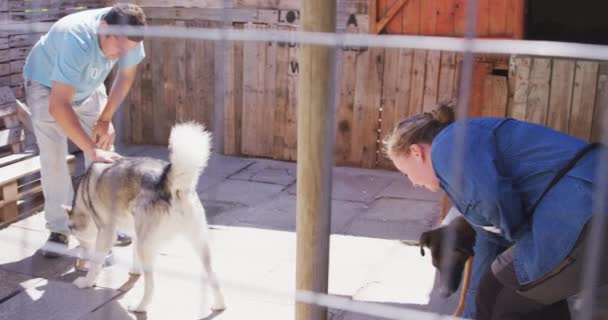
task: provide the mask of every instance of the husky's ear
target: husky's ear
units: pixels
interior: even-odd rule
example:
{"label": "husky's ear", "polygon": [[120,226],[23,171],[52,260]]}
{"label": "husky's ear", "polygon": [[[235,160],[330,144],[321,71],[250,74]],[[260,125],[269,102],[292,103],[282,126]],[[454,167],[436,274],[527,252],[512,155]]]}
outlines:
{"label": "husky's ear", "polygon": [[419,240],[420,250],[420,254],[423,256],[425,256],[424,246],[425,247],[431,248],[431,232],[429,231],[427,231],[422,233]]}
{"label": "husky's ear", "polygon": [[72,210],[72,206],[63,205],[62,203],[61,208],[63,209],[68,213],[70,213]]}

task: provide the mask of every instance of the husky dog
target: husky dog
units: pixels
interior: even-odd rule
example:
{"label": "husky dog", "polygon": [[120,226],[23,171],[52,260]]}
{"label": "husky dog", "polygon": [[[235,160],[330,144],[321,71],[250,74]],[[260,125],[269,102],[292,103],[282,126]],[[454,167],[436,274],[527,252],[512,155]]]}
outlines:
{"label": "husky dog", "polygon": [[132,274],[139,274],[143,272],[144,284],[144,293],[141,301],[129,309],[136,312],[145,312],[152,298],[154,286],[153,273],[154,262],[159,246],[175,234],[184,234],[199,255],[206,272],[213,297],[212,309],[221,311],[225,308],[223,296],[216,276],[211,265],[207,223],[204,209],[196,192],[196,185],[199,177],[207,163],[210,155],[210,134],[200,125],[193,122],[173,126],[169,140],[170,162],[147,158],[123,158],[112,163],[95,163],[91,165],[80,182],[71,208],[67,208],[70,228],[84,250],[92,257],[87,275],[76,279],[74,283],[79,289],[94,286],[104,258],[109,253],[117,229],[131,232],[134,236]]}

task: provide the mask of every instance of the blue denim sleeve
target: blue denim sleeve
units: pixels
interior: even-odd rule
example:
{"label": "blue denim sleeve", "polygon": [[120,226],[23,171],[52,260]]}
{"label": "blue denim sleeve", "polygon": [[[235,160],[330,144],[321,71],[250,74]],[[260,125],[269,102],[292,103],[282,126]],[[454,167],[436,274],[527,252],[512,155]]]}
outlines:
{"label": "blue denim sleeve", "polygon": [[469,287],[465,299],[465,305],[463,313],[463,317],[473,319],[475,318],[475,303],[478,285],[482,277],[487,270],[498,255],[508,247],[500,243],[496,237],[489,235],[484,231],[476,228],[476,240],[474,248],[475,255],[474,256]]}

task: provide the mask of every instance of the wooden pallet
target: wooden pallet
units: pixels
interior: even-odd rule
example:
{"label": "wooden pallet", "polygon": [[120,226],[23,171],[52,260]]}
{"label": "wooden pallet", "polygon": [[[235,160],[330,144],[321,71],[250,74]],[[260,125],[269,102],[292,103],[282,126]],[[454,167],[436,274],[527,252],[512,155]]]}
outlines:
{"label": "wooden pallet", "polygon": [[[35,150],[31,145],[26,147],[26,133],[32,134],[32,128],[29,110],[26,106],[15,99],[9,87],[1,87],[0,92],[0,229],[14,222],[41,210],[44,202],[40,177],[40,157],[36,155]],[[72,154],[66,158],[72,176],[75,171],[75,158]]]}
{"label": "wooden pallet", "polygon": [[[41,209],[43,204],[42,189],[40,178],[40,157],[32,154],[23,153],[18,156],[24,157],[20,160],[0,168],[0,225],[5,224],[9,224]],[[71,174],[73,175],[75,170],[75,156],[69,155],[67,159]],[[1,161],[5,158],[0,158]]]}

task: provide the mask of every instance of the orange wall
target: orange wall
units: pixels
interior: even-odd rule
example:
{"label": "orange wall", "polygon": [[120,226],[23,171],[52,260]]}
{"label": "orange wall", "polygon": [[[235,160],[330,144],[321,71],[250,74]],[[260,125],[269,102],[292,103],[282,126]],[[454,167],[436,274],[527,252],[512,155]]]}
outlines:
{"label": "orange wall", "polygon": [[[463,37],[466,27],[466,0],[407,0],[404,6],[388,24],[383,32],[393,34],[433,35]],[[523,39],[524,11],[524,0],[478,0],[477,36],[481,37]],[[377,20],[381,19],[393,4],[401,0],[371,0],[372,5],[376,1],[377,9]]]}

